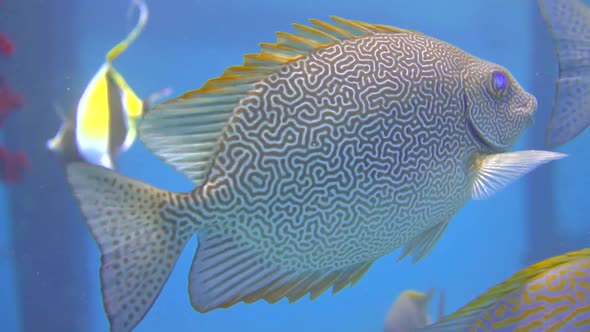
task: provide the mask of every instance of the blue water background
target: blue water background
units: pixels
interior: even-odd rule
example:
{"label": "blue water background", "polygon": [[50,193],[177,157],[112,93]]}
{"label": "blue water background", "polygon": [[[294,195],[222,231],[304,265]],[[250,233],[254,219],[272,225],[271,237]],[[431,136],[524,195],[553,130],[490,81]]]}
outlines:
{"label": "blue water background", "polygon": [[[132,47],[117,60],[116,66],[139,95],[144,96],[165,86],[172,87],[175,95],[200,86],[208,79],[218,76],[227,66],[241,64],[244,53],[257,53],[259,42],[274,42],[274,31],[292,31],[290,23],[305,23],[309,17],[327,20],[330,15],[412,29],[451,43],[477,56],[503,65],[509,69],[525,89],[530,90],[535,79],[552,84],[558,67],[533,68],[533,60],[538,51],[553,53],[553,49],[533,50],[534,20],[539,10],[529,1],[500,0],[492,1],[450,0],[343,0],[339,1],[317,0],[281,1],[263,0],[149,1],[150,17],[146,30]],[[487,201],[471,201],[456,215],[445,234],[429,256],[416,265],[407,260],[396,263],[399,251],[378,260],[355,287],[345,289],[335,296],[326,293],[313,302],[305,298],[293,304],[284,300],[272,305],[262,301],[248,305],[241,303],[231,308],[200,314],[192,309],[188,295],[188,273],[197,244],[196,238],[188,244],[161,295],[136,331],[258,331],[380,331],[388,308],[399,293],[408,288],[424,291],[432,287],[445,289],[447,313],[456,309],[494,284],[503,280],[524,266],[524,256],[528,248],[526,218],[527,179],[516,182]],[[80,76],[90,78],[102,62],[106,51],[134,25],[134,18],[127,18],[128,2],[119,0],[83,1],[80,7],[79,48]],[[584,193],[589,181],[585,164],[590,156],[585,144],[587,133],[560,150],[576,154],[555,166],[556,203],[561,231],[575,233],[587,231],[584,220],[589,208]],[[169,190],[184,191],[191,189],[191,183],[151,154],[139,142],[119,159],[120,170],[128,175]],[[91,281],[87,304],[93,311],[92,331],[108,331],[108,321],[102,307],[98,274],[99,250],[87,232],[78,235],[87,238],[88,262],[79,268],[86,270]],[[13,289],[17,280],[9,257],[0,261],[0,311],[3,331],[18,331],[17,301]],[[514,149],[543,148],[540,142],[533,142],[530,136],[531,128]],[[10,246],[8,222],[0,224],[0,251]],[[72,100],[84,87],[70,86]],[[0,218],[7,218],[6,206],[0,204]],[[0,189],[1,202],[7,202],[4,191]],[[544,128],[546,123],[535,122],[534,127]]]}

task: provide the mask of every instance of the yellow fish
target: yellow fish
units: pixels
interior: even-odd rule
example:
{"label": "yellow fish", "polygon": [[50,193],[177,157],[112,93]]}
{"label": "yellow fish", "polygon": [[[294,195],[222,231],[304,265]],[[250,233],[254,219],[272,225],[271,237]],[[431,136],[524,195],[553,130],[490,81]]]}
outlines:
{"label": "yellow fish", "polygon": [[129,86],[121,74],[113,67],[112,62],[136,39],[147,23],[148,15],[148,8],[142,0],[134,0],[134,4],[138,7],[140,13],[138,22],[128,36],[109,51],[106,56],[106,60],[88,84],[77,104],[75,109],[68,116],[64,116],[62,125],[55,137],[46,142],[48,149],[60,154],[66,163],[74,161],[83,161],[109,168],[114,168],[114,158],[117,154],[130,148],[137,136],[136,121],[143,113],[147,106],[147,102],[142,101]]}
{"label": "yellow fish", "polygon": [[590,247],[550,258],[525,268],[503,282],[493,287],[452,314],[429,326],[415,330],[422,332],[475,332],[494,331],[499,332],[590,331]]}

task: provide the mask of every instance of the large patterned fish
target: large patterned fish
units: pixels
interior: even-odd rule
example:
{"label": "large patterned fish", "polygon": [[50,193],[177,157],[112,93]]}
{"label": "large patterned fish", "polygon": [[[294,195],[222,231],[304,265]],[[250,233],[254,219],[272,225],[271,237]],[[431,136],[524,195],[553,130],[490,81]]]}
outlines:
{"label": "large patterned fish", "polygon": [[566,143],[576,137],[590,125],[590,78],[590,50],[588,46],[590,42],[590,7],[580,0],[538,0],[543,16],[551,34],[558,59],[559,69],[552,113],[546,132],[546,145],[553,147]]}
{"label": "large patterned fish", "polygon": [[101,273],[103,298],[112,331],[126,331],[137,325],[155,301],[187,241],[198,232],[199,244],[188,279],[192,306],[200,312],[264,299],[272,303],[285,297],[294,302],[310,292],[312,300],[332,286],[334,293],[359,280],[377,258],[404,246],[402,257],[413,253],[415,261],[427,255],[454,216],[470,198],[485,198],[542,163],[561,158],[564,154],[540,151],[506,152],[531,122],[537,99],[524,91],[505,68],[482,60],[444,42],[413,31],[333,17],[333,24],[311,19],[312,26],[296,25],[296,34],[278,32],[277,44],[262,44],[261,54],[246,55],[244,65],[227,68],[221,77],[208,81],[202,88],[156,106],[139,124],[139,138],[157,155],[190,178],[197,187],[189,193],[170,193],[99,167],[75,164],[68,167],[69,180],[102,253]]}
{"label": "large patterned fish", "polygon": [[590,248],[551,258],[528,267],[518,272],[505,281],[495,286],[454,313],[444,318],[438,322],[425,328],[415,330],[422,332],[463,332],[492,331],[501,332],[590,331]]}

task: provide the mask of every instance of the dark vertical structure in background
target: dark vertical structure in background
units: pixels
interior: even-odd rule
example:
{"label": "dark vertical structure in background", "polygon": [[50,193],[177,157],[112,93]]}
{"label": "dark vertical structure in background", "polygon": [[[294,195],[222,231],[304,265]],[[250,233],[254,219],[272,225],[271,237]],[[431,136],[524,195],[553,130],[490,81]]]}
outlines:
{"label": "dark vertical structure in background", "polygon": [[31,167],[23,181],[10,187],[10,212],[18,288],[17,292],[21,325],[24,332],[51,331],[90,331],[89,315],[86,297],[87,281],[85,263],[87,231],[65,181],[63,166],[57,158],[46,150],[45,143],[58,129],[61,121],[55,110],[55,103],[67,109],[77,96],[69,95],[68,88],[72,87],[72,93],[78,94],[82,86],[76,76],[78,51],[77,46],[79,25],[77,21],[79,0],[48,1],[44,0],[3,0],[0,15],[1,29],[11,37],[15,46],[14,56],[3,71],[16,91],[23,95],[25,102],[22,112],[11,117],[9,124],[3,130],[8,148],[24,150],[31,159]]}
{"label": "dark vertical structure in background", "polygon": [[[559,219],[555,202],[555,163],[550,163],[527,175],[528,187],[527,220],[528,250],[525,254],[524,263],[529,264],[534,263],[552,256],[559,255],[569,251],[587,247],[587,234],[566,234],[559,226]],[[533,27],[532,44],[532,57],[534,72],[532,93],[538,98],[539,106],[535,120],[536,124],[532,132],[532,146],[536,149],[545,149],[544,142],[545,130],[551,114],[554,98],[555,84],[557,77],[558,65],[554,47],[548,28],[543,19],[537,1],[531,1],[532,23]]]}
{"label": "dark vertical structure in background", "polygon": [[[527,177],[528,186],[527,205],[527,219],[526,219],[528,239],[524,239],[530,244],[524,258],[524,263],[529,264],[549,257],[557,253],[555,238],[559,231],[556,221],[556,210],[554,202],[554,190],[553,183],[554,163],[549,163],[531,173]],[[552,42],[549,32],[543,20],[537,1],[530,1],[532,17],[531,24],[533,25],[531,58],[533,66],[532,93],[536,96],[539,105],[535,119],[535,124],[531,132],[531,146],[536,149],[544,148],[545,129],[550,117],[552,107],[557,71],[557,65]]]}

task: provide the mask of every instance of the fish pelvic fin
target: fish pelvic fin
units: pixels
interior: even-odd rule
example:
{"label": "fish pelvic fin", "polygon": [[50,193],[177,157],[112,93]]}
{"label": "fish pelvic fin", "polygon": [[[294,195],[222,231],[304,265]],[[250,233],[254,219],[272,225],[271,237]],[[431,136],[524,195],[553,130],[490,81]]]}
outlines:
{"label": "fish pelvic fin", "polygon": [[400,261],[410,254],[413,254],[412,262],[415,263],[419,261],[428,255],[428,254],[439,240],[451,221],[442,222],[436,225],[417,235],[404,246],[403,251],[397,261]]}
{"label": "fish pelvic fin", "polygon": [[174,267],[181,252],[189,239],[195,234],[198,224],[187,215],[178,212],[191,199],[188,194],[167,192],[101,167],[78,162],[67,165],[67,178],[76,197],[87,224],[100,249],[101,255],[100,277],[104,307],[111,325],[110,331],[117,332],[131,331],[145,316],[157,298]]}
{"label": "fish pelvic fin", "polygon": [[262,299],[270,303],[274,303],[286,297],[291,304],[309,293],[312,301],[332,286],[332,293],[336,293],[346,286],[356,284],[372,265],[372,261],[336,269],[302,271],[292,270],[286,270],[271,262],[251,244],[245,241],[241,240],[242,236],[233,237],[229,232],[225,232],[219,224],[209,225],[199,232],[199,246],[193,261],[189,277],[189,291],[192,305],[195,310],[203,313],[218,308],[227,308],[239,302],[252,303]]}
{"label": "fish pelvic fin", "polygon": [[474,157],[471,167],[472,185],[471,195],[473,199],[484,199],[488,198],[498,191],[504,188],[518,179],[542,165],[551,161],[561,159],[568,155],[556,152],[532,150],[525,150],[523,151],[509,152],[478,156]]}
{"label": "fish pelvic fin", "polygon": [[556,83],[552,114],[546,130],[546,146],[555,147],[565,143],[574,138],[590,125],[590,25],[590,7],[578,0],[538,0],[542,15],[550,31],[558,60],[559,67],[558,78]]}
{"label": "fish pelvic fin", "polygon": [[560,266],[579,259],[587,259],[590,255],[590,248],[586,248],[578,251],[569,252],[562,255],[553,257],[534,264],[516,273],[506,280],[492,287],[486,292],[470,302],[454,313],[443,318],[434,324],[415,330],[421,332],[446,332],[467,331],[467,329],[473,327],[474,320],[491,311],[498,302],[512,294],[519,292],[531,281]]}
{"label": "fish pelvic fin", "polygon": [[134,42],[145,27],[147,23],[149,15],[149,11],[146,3],[142,0],[133,0],[133,4],[138,7],[139,13],[139,18],[135,26],[131,31],[126,37],[125,39],[120,42],[116,45],[107,53],[106,58],[107,63],[114,61],[118,56],[128,48],[130,44]]}

